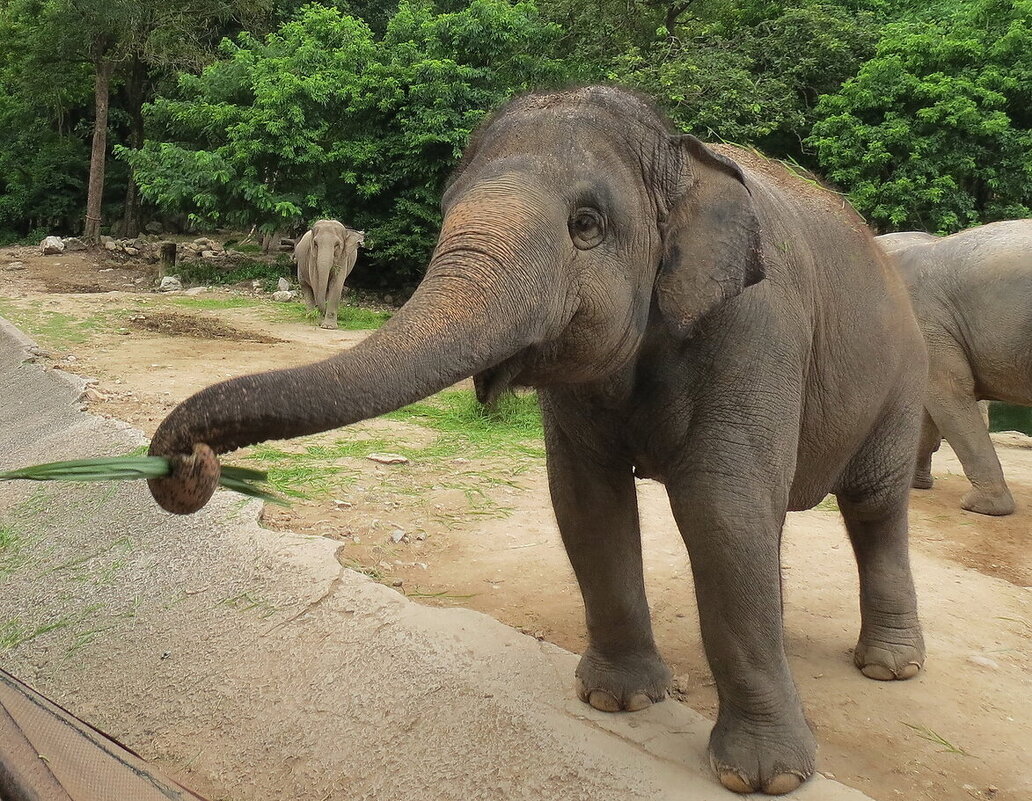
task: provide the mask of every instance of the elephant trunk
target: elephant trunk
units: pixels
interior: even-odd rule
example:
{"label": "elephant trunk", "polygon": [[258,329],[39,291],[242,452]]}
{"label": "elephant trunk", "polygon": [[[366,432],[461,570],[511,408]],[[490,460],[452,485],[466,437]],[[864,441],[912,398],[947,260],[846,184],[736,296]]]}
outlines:
{"label": "elephant trunk", "polygon": [[334,251],[331,245],[316,248],[315,271],[315,279],[313,289],[316,306],[320,313],[325,314],[326,310],[328,290],[334,259]]}
{"label": "elephant trunk", "polygon": [[[529,297],[520,297],[499,287],[447,274],[446,268],[439,277],[428,277],[408,303],[378,331],[350,350],[310,365],[235,378],[204,389],[178,405],[160,425],[151,442],[149,454],[170,457],[173,469],[171,477],[149,481],[153,497],[167,511],[185,514],[201,509],[214,491],[219,470],[214,455],[267,440],[291,438],[330,430],[397,409],[448,387],[462,379],[500,363],[542,336]],[[198,471],[207,473],[206,486],[198,490]]]}

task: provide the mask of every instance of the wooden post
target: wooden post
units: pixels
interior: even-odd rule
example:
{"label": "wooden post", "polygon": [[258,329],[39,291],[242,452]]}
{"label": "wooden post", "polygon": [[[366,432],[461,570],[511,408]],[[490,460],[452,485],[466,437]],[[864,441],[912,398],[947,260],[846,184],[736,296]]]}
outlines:
{"label": "wooden post", "polygon": [[175,242],[163,242],[160,246],[160,260],[158,276],[159,281],[168,274],[174,273],[177,260],[177,246]]}

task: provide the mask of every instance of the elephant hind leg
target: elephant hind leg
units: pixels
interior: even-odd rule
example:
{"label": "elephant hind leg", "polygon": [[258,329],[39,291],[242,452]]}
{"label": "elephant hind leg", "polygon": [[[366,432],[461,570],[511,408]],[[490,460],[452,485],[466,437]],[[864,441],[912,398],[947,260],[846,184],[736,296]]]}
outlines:
{"label": "elephant hind leg", "polygon": [[911,486],[918,489],[929,489],[933,486],[934,480],[931,473],[931,464],[933,453],[939,449],[942,436],[934,421],[926,410],[923,415],[921,434],[917,454],[917,461]]}
{"label": "elephant hind leg", "polygon": [[924,660],[924,645],[917,610],[916,594],[909,562],[908,535],[908,486],[914,474],[914,457],[917,434],[916,418],[922,413],[916,402],[909,402],[884,417],[851,462],[836,494],[858,566],[860,586],[861,630],[854,652],[854,662],[865,676],[879,680],[907,679],[919,672]]}
{"label": "elephant hind leg", "polygon": [[978,513],[989,515],[1009,515],[1016,509],[1013,498],[1006,484],[1001,464],[993,446],[982,411],[974,395],[974,380],[966,360],[959,351],[943,358],[933,374],[927,403],[928,411],[945,438],[955,451],[972,486],[962,499],[963,508]]}

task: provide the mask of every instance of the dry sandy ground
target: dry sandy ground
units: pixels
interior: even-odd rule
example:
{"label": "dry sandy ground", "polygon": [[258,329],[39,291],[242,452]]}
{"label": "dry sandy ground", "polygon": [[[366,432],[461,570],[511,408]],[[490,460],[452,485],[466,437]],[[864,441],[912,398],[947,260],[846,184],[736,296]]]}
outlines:
{"label": "dry sandy ground", "polygon": [[[850,652],[858,626],[856,575],[848,543],[834,507],[789,515],[784,544],[785,607],[789,657],[820,746],[819,769],[881,801],[901,799],[1028,801],[1032,796],[1032,458],[1030,448],[998,447],[1019,509],[1014,516],[993,519],[962,511],[958,502],[966,486],[959,464],[946,446],[935,458],[936,488],[912,495],[913,557],[928,645],[927,669],[911,682],[886,684],[865,680],[852,668]],[[344,559],[399,590],[430,603],[469,606],[577,652],[584,644],[580,598],[554,525],[541,458],[518,459],[457,458],[391,467],[359,459],[346,460],[347,477],[287,509],[266,507],[265,525],[332,537],[345,543]],[[26,250],[0,252],[0,311],[44,343],[48,363],[98,379],[90,409],[127,421],[150,433],[174,403],[219,378],[319,359],[361,340],[365,332],[328,331],[276,314],[271,305],[218,310],[184,309],[132,282],[143,274],[129,266],[101,273],[88,255],[39,257]],[[713,717],[717,701],[701,648],[690,570],[661,486],[643,481],[640,488],[648,585],[659,646],[677,676],[677,700]],[[420,448],[434,433],[410,423],[377,419],[347,432]],[[54,315],[93,320],[71,340]],[[161,313],[179,317],[172,325],[143,324]],[[5,272],[4,265],[17,257],[26,269]],[[283,341],[251,342],[255,334]],[[234,297],[223,290],[203,298]],[[505,481],[483,482],[487,472]]]}

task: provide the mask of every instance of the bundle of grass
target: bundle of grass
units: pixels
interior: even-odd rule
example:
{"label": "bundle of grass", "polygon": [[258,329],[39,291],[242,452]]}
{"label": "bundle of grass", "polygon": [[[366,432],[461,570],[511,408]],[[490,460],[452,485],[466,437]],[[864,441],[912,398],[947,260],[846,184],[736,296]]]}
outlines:
{"label": "bundle of grass", "polygon": [[[0,473],[0,480],[75,481],[96,481],[156,479],[171,476],[172,468],[168,458],[152,456],[125,456],[118,457],[52,462]],[[267,472],[252,469],[232,466],[222,466],[218,482],[220,486],[230,490],[276,504],[285,505],[284,500],[260,486],[267,481]]]}

